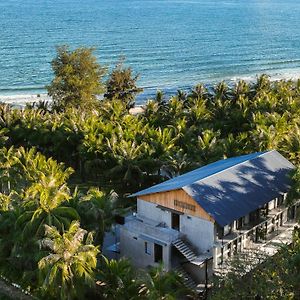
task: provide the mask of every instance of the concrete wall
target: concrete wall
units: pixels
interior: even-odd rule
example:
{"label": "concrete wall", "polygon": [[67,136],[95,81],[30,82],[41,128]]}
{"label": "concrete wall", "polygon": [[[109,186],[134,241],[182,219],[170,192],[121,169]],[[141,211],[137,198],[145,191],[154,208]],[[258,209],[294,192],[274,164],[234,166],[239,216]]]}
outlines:
{"label": "concrete wall", "polygon": [[[138,236],[139,235],[128,231],[123,225],[120,230],[120,244],[122,245],[120,249],[120,256],[125,257],[131,260],[132,264],[138,268],[146,268],[150,266],[157,266],[160,264],[154,262],[154,243],[152,242],[146,241]],[[164,269],[168,272],[171,268],[171,262],[170,258],[171,253],[171,249],[170,245],[164,245],[163,248],[163,261]],[[150,250],[150,254],[145,253],[145,242],[147,242]]]}
{"label": "concrete wall", "polygon": [[271,201],[268,203],[268,209],[270,210],[275,208],[276,206],[276,199]]}
{"label": "concrete wall", "polygon": [[152,220],[157,222],[158,223],[162,223],[162,222],[166,223],[166,227],[171,227],[171,212],[167,211],[168,210],[163,210],[157,207],[157,204],[137,199],[137,213],[141,219],[142,218],[144,217]]}
{"label": "concrete wall", "polygon": [[180,232],[184,234],[192,246],[196,249],[198,253],[206,252],[212,248],[214,241],[214,223],[192,216],[182,215],[180,217]]}
{"label": "concrete wall", "polygon": [[[196,252],[201,253],[206,251],[212,248],[214,241],[214,225],[212,222],[193,216],[189,216],[183,213],[180,217],[180,232],[185,235],[187,239],[190,243],[196,250]],[[164,222],[167,227],[171,227],[171,212],[156,207],[156,204],[140,200],[137,200],[137,212],[140,218],[147,217],[145,218],[150,218],[158,223]]]}
{"label": "concrete wall", "polygon": [[[182,265],[183,269],[190,274],[190,275],[195,282],[200,282],[204,283],[206,279],[206,270],[205,263],[199,266],[189,263]],[[207,273],[208,279],[212,277],[213,273],[213,260],[211,259],[207,261]]]}

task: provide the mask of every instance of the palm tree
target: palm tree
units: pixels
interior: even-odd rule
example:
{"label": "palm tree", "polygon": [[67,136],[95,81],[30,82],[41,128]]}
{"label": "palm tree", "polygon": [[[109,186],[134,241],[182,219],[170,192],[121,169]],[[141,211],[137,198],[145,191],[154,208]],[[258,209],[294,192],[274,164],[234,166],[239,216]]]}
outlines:
{"label": "palm tree", "polygon": [[175,96],[171,97],[168,103],[168,113],[170,116],[170,120],[174,122],[177,119],[182,117],[184,112],[184,103]]}
{"label": "palm tree", "polygon": [[174,153],[175,154],[169,156],[164,159],[164,164],[161,166],[160,170],[160,174],[168,178],[172,178],[184,173],[184,172],[188,170],[193,166],[195,166],[195,162],[189,158],[187,153],[183,153],[185,152],[181,149]]}
{"label": "palm tree", "polygon": [[140,288],[140,281],[138,278],[136,273],[131,265],[128,260],[124,259],[124,258],[117,261],[113,259],[112,260],[102,257],[99,269],[96,276],[97,280],[96,282],[97,286],[97,293],[100,299],[115,299],[134,300],[141,299],[139,292]]}
{"label": "palm tree", "polygon": [[208,92],[204,85],[200,83],[193,88],[191,94],[189,98],[193,100],[197,100],[201,99],[205,100],[207,97]]}
{"label": "palm tree", "polygon": [[269,90],[270,90],[271,86],[270,76],[266,74],[263,74],[257,77],[257,81],[255,85],[254,86],[256,90],[256,92],[260,92],[259,93],[263,91],[265,92]]}
{"label": "palm tree", "polygon": [[124,184],[128,187],[132,186],[136,188],[143,182],[144,172],[143,166],[147,161],[147,153],[149,146],[144,142],[140,144],[137,144],[136,141],[131,141],[121,140],[117,144],[113,137],[112,141],[107,139],[108,147],[111,151],[112,157],[115,162],[114,166],[109,170],[107,174],[113,178],[117,178],[121,179]]}
{"label": "palm tree", "polygon": [[298,124],[292,124],[287,131],[287,133],[283,135],[283,139],[282,140],[279,147],[280,149],[288,159],[294,163],[294,164],[299,165],[300,161],[300,128]]}
{"label": "palm tree", "polygon": [[234,86],[233,91],[233,95],[237,101],[240,97],[244,97],[247,96],[250,91],[250,87],[248,83],[243,80],[241,80]]}
{"label": "palm tree", "polygon": [[198,162],[199,160],[202,164],[206,164],[212,161],[214,161],[221,157],[221,150],[219,141],[220,133],[219,131],[216,132],[212,130],[207,129],[202,132],[198,137],[197,150],[198,148],[199,153],[196,153],[196,157],[198,157]]}
{"label": "palm tree", "polygon": [[291,187],[288,193],[287,199],[287,203],[290,204],[291,204],[299,199],[300,195],[300,167],[298,166],[289,174],[291,181],[292,182]]}
{"label": "palm tree", "polygon": [[64,170],[63,164],[59,164],[52,159],[48,159],[34,149],[26,151],[23,147],[17,150],[17,161],[19,172],[19,177],[16,192],[18,196],[18,206],[21,210],[20,215],[17,221],[17,225],[23,230],[23,238],[27,239],[28,236],[40,237],[43,232],[44,224],[53,225],[60,229],[67,227],[72,220],[79,219],[78,213],[72,208],[63,205],[70,199],[69,189],[65,183],[73,171],[70,167]]}
{"label": "palm tree", "polygon": [[6,143],[7,139],[8,141],[8,136],[6,134],[8,133],[8,129],[6,128],[0,128],[0,147],[3,147]]}
{"label": "palm tree", "polygon": [[254,151],[255,147],[251,141],[251,137],[250,137],[248,132],[242,132],[237,135],[229,134],[225,137],[227,138],[222,139],[222,143],[223,153],[224,158],[226,158],[244,154]]}
{"label": "palm tree", "polygon": [[18,186],[17,181],[17,174],[19,170],[18,165],[18,157],[14,148],[15,147],[5,148],[5,147],[0,149],[0,176],[1,188],[2,192],[8,194],[10,193],[12,188],[16,190]]}
{"label": "palm tree", "polygon": [[111,226],[114,221],[114,217],[116,212],[117,206],[118,195],[113,191],[107,194],[97,188],[90,188],[86,194],[82,194],[76,189],[73,194],[69,205],[75,209],[78,213],[80,217],[82,227],[89,231],[93,231],[95,244],[102,245],[105,230],[109,230]]}
{"label": "palm tree", "polygon": [[165,107],[167,103],[164,97],[164,95],[163,91],[159,90],[156,93],[154,100],[157,104],[158,102],[158,104],[160,108],[164,108]]}
{"label": "palm tree", "polygon": [[262,151],[269,149],[276,149],[282,142],[289,128],[289,113],[287,112],[281,115],[277,113],[271,113],[263,114],[259,112],[253,115],[252,123],[257,127],[252,132],[253,136],[253,140],[257,141],[257,150]]}
{"label": "palm tree", "polygon": [[176,97],[178,100],[179,101],[182,103],[184,108],[186,108],[188,105],[187,93],[185,91],[181,90],[177,90],[177,94]]}
{"label": "palm tree", "polygon": [[50,226],[54,225],[59,229],[67,228],[71,221],[80,219],[77,211],[70,207],[61,205],[70,199],[69,190],[65,184],[58,186],[55,185],[55,178],[42,176],[40,182],[34,183],[26,190],[22,207],[25,209],[18,219],[17,224],[23,228],[23,236],[26,238],[31,235],[38,237],[43,233],[43,228],[46,223]]}
{"label": "palm tree", "polygon": [[7,104],[0,103],[0,126],[4,128],[9,129],[14,126],[15,121],[19,118],[16,116],[20,113],[18,111],[13,109],[11,105]]}
{"label": "palm tree", "polygon": [[84,286],[94,287],[94,272],[97,262],[97,256],[99,252],[98,247],[93,246],[93,238],[91,234],[80,228],[80,225],[78,221],[73,221],[70,226],[69,229],[61,234],[56,228],[46,225],[45,228],[45,238],[41,242],[42,247],[49,249],[50,254],[42,258],[38,264],[43,292],[52,296],[59,297],[59,299],[82,299],[84,292]]}
{"label": "palm tree", "polygon": [[192,295],[192,291],[185,287],[182,277],[178,274],[174,272],[165,272],[161,266],[150,270],[147,276],[146,282],[141,286],[140,293],[142,297],[145,297],[145,299],[154,300],[173,300],[180,299],[187,296],[188,294]]}
{"label": "palm tree", "polygon": [[209,120],[211,116],[211,112],[208,110],[207,105],[207,101],[202,99],[203,98],[195,98],[197,99],[193,100],[193,105],[191,105],[189,111],[187,115],[190,124],[193,125],[199,126],[199,125],[204,123],[208,121]]}

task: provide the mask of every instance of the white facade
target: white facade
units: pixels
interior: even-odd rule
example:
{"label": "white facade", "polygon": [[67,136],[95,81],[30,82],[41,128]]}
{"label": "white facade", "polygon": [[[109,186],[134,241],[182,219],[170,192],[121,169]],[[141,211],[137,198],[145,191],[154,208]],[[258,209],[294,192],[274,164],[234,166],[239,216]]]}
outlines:
{"label": "white facade", "polygon": [[126,218],[124,224],[120,228],[120,255],[131,259],[136,266],[143,268],[156,265],[162,262],[166,270],[182,267],[183,271],[189,272],[195,280],[204,280],[206,284],[208,276],[224,265],[223,261],[229,258],[237,252],[242,251],[246,248],[250,251],[255,247],[276,238],[276,234],[290,228],[297,222],[293,221],[298,213],[299,202],[288,208],[284,207],[284,201],[290,183],[286,175],[295,167],[276,151],[261,152],[218,161],[131,195],[137,197],[137,212]]}
{"label": "white facade", "polygon": [[[253,220],[250,213],[245,216],[222,228],[221,227],[222,235],[220,238],[220,229],[216,223],[208,221],[199,217],[193,216],[146,201],[139,199],[137,201],[137,213],[125,219],[125,224],[120,227],[120,255],[129,258],[136,267],[141,268],[145,268],[153,266],[157,266],[162,262],[165,270],[172,270],[179,262],[183,263],[186,270],[193,273],[193,277],[197,280],[204,280],[206,272],[210,275],[227,258],[237,251],[241,251],[245,248],[255,239],[261,239],[260,234],[258,237],[258,230],[264,229],[266,234],[272,232],[288,220],[288,209],[277,207],[282,203],[276,199],[269,202],[262,211],[267,211],[269,218],[257,225]],[[198,257],[190,259],[191,254],[187,253],[180,258],[180,252],[184,248],[189,248],[189,251]],[[172,217],[174,214],[177,215],[178,228],[174,228]],[[185,243],[175,249],[174,242],[182,239]],[[209,269],[207,272],[207,265]]]}
{"label": "white facade", "polygon": [[[200,253],[209,251],[213,246],[215,240],[214,231],[214,223],[197,217],[185,214],[179,212],[179,225],[180,227],[178,231],[187,238],[190,242]],[[171,228],[172,226],[172,211],[170,210],[159,207],[157,204],[137,199],[137,214],[141,219],[146,218],[151,218],[151,220],[166,227]]]}

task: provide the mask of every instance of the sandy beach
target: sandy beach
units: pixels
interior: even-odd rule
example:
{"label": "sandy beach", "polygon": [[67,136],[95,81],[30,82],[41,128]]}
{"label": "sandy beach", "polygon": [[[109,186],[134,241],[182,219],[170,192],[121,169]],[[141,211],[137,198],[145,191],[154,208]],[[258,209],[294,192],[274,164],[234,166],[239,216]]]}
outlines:
{"label": "sandy beach", "polygon": [[[51,97],[50,97],[46,94],[40,94],[39,96],[35,95],[17,95],[1,96],[0,94],[0,102],[7,103],[19,108],[23,107],[28,103],[32,103],[42,101],[52,101]],[[135,115],[143,112],[143,106],[141,105],[137,105],[129,111],[131,114]]]}
{"label": "sandy beach", "polygon": [[16,106],[20,106],[22,107],[26,105],[26,103],[30,103],[42,101],[51,101],[51,98],[46,94],[34,95],[27,94],[23,95],[0,95],[0,102],[2,102],[10,104]]}

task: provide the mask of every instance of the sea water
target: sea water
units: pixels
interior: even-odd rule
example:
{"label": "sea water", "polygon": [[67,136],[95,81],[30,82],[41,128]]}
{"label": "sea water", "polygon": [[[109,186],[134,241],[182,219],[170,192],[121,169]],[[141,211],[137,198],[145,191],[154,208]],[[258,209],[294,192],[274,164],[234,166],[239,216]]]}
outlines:
{"label": "sea water", "polygon": [[45,93],[45,86],[52,80],[51,61],[55,55],[55,46],[67,44],[72,47],[85,46],[95,47],[95,52],[100,64],[105,65],[110,70],[122,56],[126,57],[126,65],[130,66],[140,77],[138,84],[146,89],[142,101],[159,89],[171,92],[179,88],[189,88],[199,82],[213,84],[221,80],[234,81],[240,79],[253,79],[257,74],[266,73],[276,78],[293,78],[300,77],[300,0],[295,0],[0,0],[0,96],[7,95]]}

